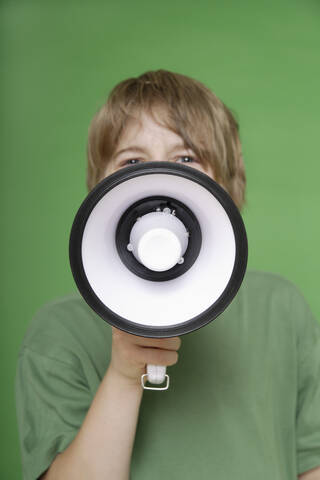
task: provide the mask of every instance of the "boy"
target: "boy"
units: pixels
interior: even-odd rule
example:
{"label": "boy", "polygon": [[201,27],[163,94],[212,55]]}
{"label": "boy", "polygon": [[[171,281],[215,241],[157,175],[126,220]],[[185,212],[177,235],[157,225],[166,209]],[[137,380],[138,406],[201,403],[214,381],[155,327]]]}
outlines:
{"label": "boy", "polygon": [[[38,313],[24,340],[20,354],[17,377],[17,407],[25,479],[65,479],[125,479],[196,478],[289,480],[295,478],[320,480],[320,389],[319,385],[320,357],[320,329],[301,296],[291,284],[277,276],[249,271],[238,294],[223,314],[204,328],[185,336],[182,343],[180,338],[154,339],[136,337],[110,327],[95,315],[78,295],[55,302]],[[139,162],[164,160],[186,164],[209,175],[227,190],[239,208],[243,206],[245,194],[245,177],[237,124],[227,107],[201,83],[182,75],[160,70],[126,80],[115,87],[106,103],[93,119],[89,132],[88,153],[88,188],[92,189],[96,183],[114,171]],[[178,350],[182,357],[173,369],[174,387],[164,394],[142,391],[140,378],[147,364],[174,366],[178,360]]]}

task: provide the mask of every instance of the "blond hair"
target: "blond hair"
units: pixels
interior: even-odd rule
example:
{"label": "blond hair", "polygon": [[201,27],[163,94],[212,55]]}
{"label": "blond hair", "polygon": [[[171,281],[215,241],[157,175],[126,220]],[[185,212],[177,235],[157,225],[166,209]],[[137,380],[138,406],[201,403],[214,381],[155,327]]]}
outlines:
{"label": "blond hair", "polygon": [[103,178],[108,171],[108,166],[117,146],[119,139],[129,120],[144,112],[154,115],[155,108],[164,112],[163,125],[181,137],[186,147],[193,150],[198,159],[206,166],[211,165],[215,180],[225,188],[240,209],[244,203],[246,179],[240,144],[238,123],[231,112],[222,101],[218,99],[212,91],[198,81],[183,75],[163,70],[147,72],[136,78],[130,78],[121,82],[113,88],[106,102],[95,115],[90,125],[87,152],[88,159],[87,178],[87,184],[89,191]]}

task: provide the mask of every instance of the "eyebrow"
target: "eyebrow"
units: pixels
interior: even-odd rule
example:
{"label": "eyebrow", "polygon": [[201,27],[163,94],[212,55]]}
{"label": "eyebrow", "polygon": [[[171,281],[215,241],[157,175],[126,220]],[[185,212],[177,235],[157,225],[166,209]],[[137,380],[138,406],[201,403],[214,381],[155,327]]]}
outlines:
{"label": "eyebrow", "polygon": [[[136,146],[132,145],[134,146],[132,146],[122,149],[115,153],[114,158],[116,158],[123,153],[133,152],[144,153],[147,151],[142,147]],[[183,143],[177,143],[172,146],[170,150],[173,152],[177,150],[181,149],[192,150]]]}
{"label": "eyebrow", "polygon": [[114,158],[118,157],[120,154],[128,152],[135,152],[144,153],[145,151],[145,149],[141,147],[137,146],[132,146],[122,149],[115,153]]}

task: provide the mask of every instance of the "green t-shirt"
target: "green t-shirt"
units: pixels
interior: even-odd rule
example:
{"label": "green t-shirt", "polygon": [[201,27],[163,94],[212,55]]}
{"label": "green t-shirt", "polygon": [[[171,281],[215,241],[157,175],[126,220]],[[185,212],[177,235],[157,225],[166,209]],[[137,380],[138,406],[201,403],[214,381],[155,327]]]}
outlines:
{"label": "green t-shirt", "polygon": [[[171,381],[169,390],[162,392],[144,391],[132,458],[131,480],[157,479],[282,480],[294,480],[298,474],[320,465],[320,325],[313,318],[302,296],[292,284],[275,275],[248,271],[237,296],[225,312],[207,326],[182,337],[178,363],[168,369]],[[57,453],[63,451],[76,435],[108,366],[111,353],[111,327],[94,313],[79,295],[73,295],[50,304],[41,309],[34,319],[24,339],[19,357],[16,381],[16,396],[24,479],[34,480],[49,467]]]}

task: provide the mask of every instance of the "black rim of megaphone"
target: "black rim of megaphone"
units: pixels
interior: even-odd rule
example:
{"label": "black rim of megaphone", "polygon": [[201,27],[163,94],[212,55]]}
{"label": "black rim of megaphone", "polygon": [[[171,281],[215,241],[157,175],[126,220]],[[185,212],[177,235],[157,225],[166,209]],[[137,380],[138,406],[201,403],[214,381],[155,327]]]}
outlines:
{"label": "black rim of megaphone", "polygon": [[[240,288],[247,267],[248,247],[246,231],[240,212],[227,192],[207,175],[191,167],[167,162],[148,162],[121,169],[99,182],[83,201],[76,215],[71,229],[69,245],[69,256],[72,273],[76,284],[81,294],[90,307],[103,319],[113,326],[134,335],[160,338],[177,336],[194,331],[204,326],[213,320],[223,312],[231,302]],[[174,325],[158,327],[138,324],[120,316],[108,308],[97,296],[91,287],[84,270],[82,259],[82,238],[87,221],[93,209],[103,196],[120,184],[136,177],[151,174],[169,174],[183,177],[199,184],[210,192],[219,202],[227,213],[233,229],[236,247],[234,267],[228,283],[220,297],[205,311],[185,322]]]}

